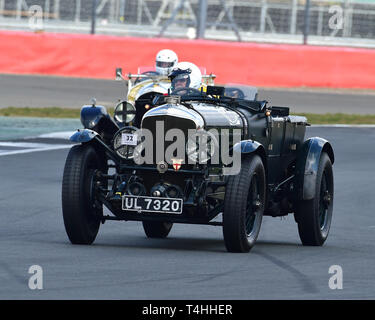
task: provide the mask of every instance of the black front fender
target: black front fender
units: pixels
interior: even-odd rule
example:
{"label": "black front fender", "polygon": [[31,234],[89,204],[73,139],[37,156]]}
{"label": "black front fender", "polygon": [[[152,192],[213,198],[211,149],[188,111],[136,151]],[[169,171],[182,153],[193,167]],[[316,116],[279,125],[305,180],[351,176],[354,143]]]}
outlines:
{"label": "black front fender", "polygon": [[234,152],[238,152],[242,154],[247,154],[256,153],[260,155],[264,164],[265,168],[266,168],[267,163],[266,158],[266,152],[264,146],[260,143],[256,141],[252,140],[242,140],[234,145],[233,150]]}
{"label": "black front fender", "polygon": [[297,200],[310,200],[315,198],[316,182],[320,159],[322,152],[326,152],[330,158],[333,165],[334,161],[334,154],[333,149],[330,143],[326,140],[322,138],[317,137],[313,137],[305,141],[300,150],[297,157],[296,166],[296,170],[295,174],[296,178],[295,182],[296,181],[295,185],[297,193]]}
{"label": "black front fender", "polygon": [[92,130],[86,129],[79,129],[70,137],[70,141],[78,143],[85,143],[90,141],[95,138],[98,134],[98,133]]}
{"label": "black front fender", "polygon": [[256,141],[252,140],[242,140],[234,145],[233,150],[234,152],[238,152],[242,154],[248,154],[256,152],[259,152],[263,158],[264,156],[265,158],[265,151],[263,145]]}
{"label": "black front fender", "polygon": [[234,145],[233,148],[233,152],[236,152],[242,154],[240,155],[245,155],[256,154],[260,156],[262,160],[266,173],[268,173],[267,157],[265,149],[263,145],[257,141],[253,140],[242,140]]}

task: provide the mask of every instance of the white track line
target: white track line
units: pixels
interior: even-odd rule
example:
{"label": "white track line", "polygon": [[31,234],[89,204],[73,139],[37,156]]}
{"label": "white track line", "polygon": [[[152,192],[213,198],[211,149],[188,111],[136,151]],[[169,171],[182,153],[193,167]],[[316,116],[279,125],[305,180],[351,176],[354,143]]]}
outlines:
{"label": "white track line", "polygon": [[0,146],[20,148],[42,148],[51,146],[51,144],[41,143],[23,142],[6,142],[0,141]]}
{"label": "white track line", "polygon": [[[48,144],[42,143],[20,142],[0,142],[0,146],[8,147],[23,148],[27,148],[20,150],[6,151],[2,152],[0,148],[0,157],[10,155],[23,154],[36,152],[56,150],[72,148],[72,144]],[[325,125],[311,125],[312,128],[316,127],[335,128],[375,128],[375,125],[368,124],[358,125],[334,124],[329,124]],[[54,138],[67,140],[75,131],[71,132],[58,132],[41,135],[37,137],[44,138]]]}
{"label": "white track line", "polygon": [[39,138],[47,138],[64,139],[69,140],[69,139],[76,131],[65,131],[61,132],[56,132],[44,134],[37,136]]}
{"label": "white track line", "polygon": [[58,150],[63,149],[67,149],[72,147],[72,145],[48,145],[46,143],[44,147],[33,148],[18,150],[1,152],[1,149],[0,152],[0,157],[3,156],[31,153],[45,151]]}

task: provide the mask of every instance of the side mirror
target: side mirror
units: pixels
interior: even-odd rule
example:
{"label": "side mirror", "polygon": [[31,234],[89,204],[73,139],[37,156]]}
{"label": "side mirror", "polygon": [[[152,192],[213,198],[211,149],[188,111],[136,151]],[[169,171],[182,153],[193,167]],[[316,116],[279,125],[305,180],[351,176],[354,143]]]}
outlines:
{"label": "side mirror", "polygon": [[118,81],[124,80],[123,79],[122,72],[122,68],[116,68],[116,76],[115,80]]}

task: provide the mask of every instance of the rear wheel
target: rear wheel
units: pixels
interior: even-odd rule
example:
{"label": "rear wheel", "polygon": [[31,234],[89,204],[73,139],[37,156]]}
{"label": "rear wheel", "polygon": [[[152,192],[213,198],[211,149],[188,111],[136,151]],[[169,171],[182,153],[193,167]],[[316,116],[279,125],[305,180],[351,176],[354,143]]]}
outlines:
{"label": "rear wheel", "polygon": [[173,223],[166,222],[152,221],[143,221],[143,227],[146,235],[150,238],[166,238],[168,235],[173,225]]}
{"label": "rear wheel", "polygon": [[334,185],[332,164],[327,153],[323,152],[320,159],[315,188],[316,197],[312,200],[302,201],[297,205],[296,215],[298,226],[299,235],[303,245],[318,246],[323,245],[328,236],[331,224],[333,208]]}
{"label": "rear wheel", "polygon": [[95,174],[97,170],[102,169],[98,156],[94,148],[88,145],[77,145],[72,147],[67,157],[63,175],[62,194],[62,207],[64,223],[66,232],[72,244],[92,244],[96,237],[99,229],[101,217],[103,214],[103,209],[101,205],[95,204],[93,184]]}
{"label": "rear wheel", "polygon": [[265,205],[266,185],[265,170],[261,158],[257,155],[252,155],[243,159],[240,173],[229,177],[226,188],[224,204],[223,219],[223,234],[226,247],[229,252],[248,252],[254,246],[260,230]]}

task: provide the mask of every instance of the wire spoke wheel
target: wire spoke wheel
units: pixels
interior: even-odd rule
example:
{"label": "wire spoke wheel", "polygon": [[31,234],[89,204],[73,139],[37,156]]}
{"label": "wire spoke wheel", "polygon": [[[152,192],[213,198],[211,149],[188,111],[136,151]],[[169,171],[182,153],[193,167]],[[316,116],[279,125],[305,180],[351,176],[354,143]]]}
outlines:
{"label": "wire spoke wheel", "polygon": [[297,218],[299,235],[303,245],[320,246],[324,244],[328,236],[332,220],[334,187],[332,163],[327,153],[323,152],[320,157],[319,166],[316,179],[315,188],[315,197],[311,200],[305,200],[301,201],[297,204],[295,213]]}
{"label": "wire spoke wheel", "polygon": [[323,229],[326,223],[328,213],[332,197],[329,190],[327,182],[327,173],[325,170],[323,173],[321,186],[320,191],[320,195],[319,214],[320,228]]}
{"label": "wire spoke wheel", "polygon": [[239,175],[230,176],[227,183],[225,195],[223,217],[223,229],[224,239],[226,247],[229,252],[248,252],[254,245],[257,239],[260,229],[265,205],[266,183],[265,172],[262,160],[258,155],[252,155],[243,159]]}
{"label": "wire spoke wheel", "polygon": [[261,196],[259,190],[259,182],[257,174],[255,173],[252,178],[251,181],[246,211],[246,231],[247,237],[252,237],[254,232],[254,227],[256,220],[257,217],[259,217],[259,210],[261,207]]}
{"label": "wire spoke wheel", "polygon": [[101,218],[103,214],[103,207],[95,198],[95,189],[94,185],[96,182],[95,178],[98,170],[106,172],[106,167],[101,162],[94,148],[88,145],[77,145],[72,147],[67,158],[64,170],[62,192],[62,207],[65,229],[70,240],[74,244],[91,244],[95,239],[99,229]]}

